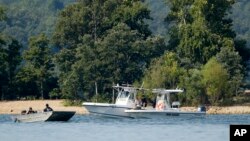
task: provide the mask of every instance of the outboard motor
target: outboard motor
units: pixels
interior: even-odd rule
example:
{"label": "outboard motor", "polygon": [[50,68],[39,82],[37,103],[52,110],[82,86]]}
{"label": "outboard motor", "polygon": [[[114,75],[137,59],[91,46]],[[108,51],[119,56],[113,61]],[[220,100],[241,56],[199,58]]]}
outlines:
{"label": "outboard motor", "polygon": [[200,112],[206,112],[206,107],[204,105],[200,105],[202,106],[199,106],[197,111]]}

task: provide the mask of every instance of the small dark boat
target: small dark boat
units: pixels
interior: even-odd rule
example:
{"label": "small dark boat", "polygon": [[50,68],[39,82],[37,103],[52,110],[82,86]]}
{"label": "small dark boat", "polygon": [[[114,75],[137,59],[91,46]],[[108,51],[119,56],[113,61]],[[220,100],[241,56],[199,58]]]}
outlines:
{"label": "small dark boat", "polygon": [[75,111],[51,111],[49,112],[34,113],[30,114],[18,115],[12,117],[15,122],[30,122],[47,121],[68,121],[75,113]]}

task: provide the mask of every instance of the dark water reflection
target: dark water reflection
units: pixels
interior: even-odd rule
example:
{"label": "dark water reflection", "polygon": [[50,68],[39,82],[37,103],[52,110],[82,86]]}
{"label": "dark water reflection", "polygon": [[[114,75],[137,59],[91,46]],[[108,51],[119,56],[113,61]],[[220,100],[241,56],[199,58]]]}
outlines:
{"label": "dark water reflection", "polygon": [[138,119],[116,118],[105,118],[96,116],[80,115],[75,115],[69,122],[47,122],[25,123],[14,123],[12,120],[10,115],[0,115],[0,140],[3,141],[46,141],[54,141],[58,140],[63,141],[113,141],[148,141],[146,140],[154,141],[158,140],[179,141],[229,141],[229,124],[250,124],[250,115],[210,115],[203,117],[191,117],[187,118],[181,117],[171,117],[164,119]]}

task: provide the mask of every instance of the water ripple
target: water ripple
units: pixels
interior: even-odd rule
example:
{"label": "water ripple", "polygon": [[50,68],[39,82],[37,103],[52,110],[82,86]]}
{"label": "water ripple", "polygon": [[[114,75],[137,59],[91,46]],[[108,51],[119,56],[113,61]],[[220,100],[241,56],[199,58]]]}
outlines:
{"label": "water ripple", "polygon": [[52,141],[56,140],[69,141],[83,141],[81,140],[94,141],[98,140],[107,141],[120,141],[135,140],[139,141],[164,139],[169,138],[174,141],[182,140],[183,141],[197,141],[201,140],[206,141],[225,141],[229,140],[229,124],[250,124],[250,115],[208,115],[204,117],[191,117],[187,118],[183,117],[170,117],[163,119],[139,119],[117,118],[111,118],[88,115],[76,115],[67,122],[46,122],[24,123],[15,123],[11,119],[11,115],[0,115],[0,132],[1,140],[12,141],[27,141],[31,140],[40,141]]}

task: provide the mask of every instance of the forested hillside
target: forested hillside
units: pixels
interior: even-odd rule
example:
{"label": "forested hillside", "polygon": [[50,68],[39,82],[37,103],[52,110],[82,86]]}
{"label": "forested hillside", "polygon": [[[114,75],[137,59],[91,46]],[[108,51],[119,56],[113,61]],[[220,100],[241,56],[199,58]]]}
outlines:
{"label": "forested hillside", "polygon": [[4,33],[10,35],[14,37],[18,40],[24,45],[27,46],[28,40],[28,38],[34,35],[37,35],[41,33],[44,33],[50,36],[51,36],[54,29],[58,13],[61,10],[67,5],[74,2],[76,0],[0,0],[0,5],[2,5],[6,11],[7,20],[1,23],[0,26],[0,30]]}
{"label": "forested hillside", "polygon": [[235,4],[234,4],[231,16],[233,20],[233,24],[234,29],[236,32],[238,37],[245,39],[248,43],[248,47],[250,47],[250,25],[249,27],[250,21],[250,14],[249,16],[250,8],[250,1],[248,0],[237,0],[239,1]]}
{"label": "forested hillside", "polygon": [[167,30],[167,26],[165,20],[166,16],[169,12],[169,7],[167,7],[166,3],[162,0],[145,0],[146,5],[147,4],[151,11],[151,15],[152,19],[147,21],[149,23],[149,27],[154,34],[159,34],[165,36],[167,36],[168,31]]}
{"label": "forested hillside", "polygon": [[[75,2],[76,0],[23,0],[0,0],[0,4],[5,6],[7,13],[8,20],[5,22],[0,24],[0,28],[3,32],[13,36],[26,45],[27,45],[28,37],[34,35],[36,35],[43,32],[49,35],[53,32],[58,12],[66,6]],[[247,40],[249,45],[250,39],[250,27],[248,26],[250,22],[250,15],[248,14],[250,11],[250,1],[246,0],[236,0],[238,2],[233,5],[233,9],[231,10],[232,14],[230,16],[233,20],[233,27],[236,32],[238,37],[242,38]],[[169,11],[169,8],[164,0],[145,0],[145,3],[150,7],[152,20],[147,20],[149,27],[154,34],[158,34],[166,36],[168,31],[167,26],[165,22],[166,15]]]}
{"label": "forested hillside", "polygon": [[[246,88],[248,84],[244,81],[247,77],[247,63],[250,57],[250,25],[250,15],[249,17],[250,2],[246,0],[231,1],[225,0],[218,1],[212,0],[93,0],[0,0],[0,95],[0,99],[43,98],[65,98],[73,101],[82,100],[91,100],[95,99],[107,101],[110,97],[111,87],[114,83],[144,84],[146,88],[173,88],[180,87],[186,90],[183,95],[176,96],[183,104],[194,105],[207,103],[212,104],[231,104],[240,93],[239,89]],[[98,86],[98,95],[94,95]],[[148,98],[151,98],[149,93]]]}

